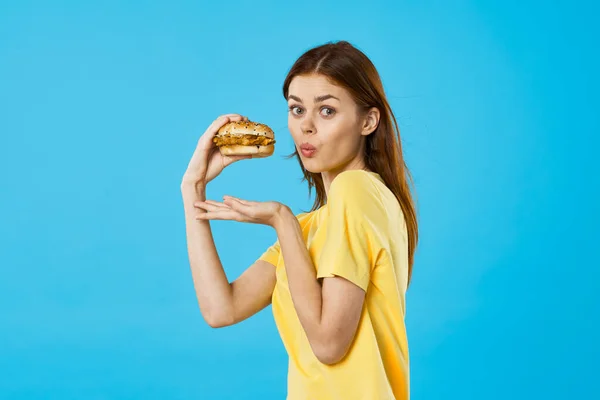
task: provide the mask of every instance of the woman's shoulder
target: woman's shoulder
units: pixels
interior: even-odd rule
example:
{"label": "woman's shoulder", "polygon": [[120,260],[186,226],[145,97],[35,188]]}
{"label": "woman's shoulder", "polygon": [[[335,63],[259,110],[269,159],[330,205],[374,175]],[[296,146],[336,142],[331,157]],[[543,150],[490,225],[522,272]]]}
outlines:
{"label": "woman's shoulder", "polygon": [[361,185],[369,184],[376,180],[381,180],[381,179],[378,173],[361,169],[351,169],[338,173],[331,183],[331,188],[338,187],[345,187]]}
{"label": "woman's shoulder", "polygon": [[335,177],[331,183],[328,196],[330,201],[339,202],[338,201],[360,203],[363,201],[371,201],[380,199],[381,195],[381,188],[378,186],[384,183],[378,173],[364,170],[348,170],[340,173]]}
{"label": "woman's shoulder", "polygon": [[356,217],[361,218],[377,219],[383,221],[396,215],[401,215],[402,211],[398,201],[394,194],[387,186],[379,174],[371,171],[361,170],[348,170],[337,175],[332,182],[330,188],[328,196],[328,208],[350,212]]}

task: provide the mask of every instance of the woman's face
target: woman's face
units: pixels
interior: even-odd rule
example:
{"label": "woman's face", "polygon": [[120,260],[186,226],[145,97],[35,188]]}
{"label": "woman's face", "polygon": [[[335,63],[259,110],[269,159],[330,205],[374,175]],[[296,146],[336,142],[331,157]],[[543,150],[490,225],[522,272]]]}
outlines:
{"label": "woman's face", "polygon": [[292,135],[295,145],[305,169],[313,173],[331,172],[336,174],[345,170],[364,167],[363,151],[364,141],[367,135],[372,131],[366,123],[365,118],[360,115],[357,106],[346,90],[331,83],[323,75],[303,75],[294,77],[290,84],[288,93],[288,127]]}

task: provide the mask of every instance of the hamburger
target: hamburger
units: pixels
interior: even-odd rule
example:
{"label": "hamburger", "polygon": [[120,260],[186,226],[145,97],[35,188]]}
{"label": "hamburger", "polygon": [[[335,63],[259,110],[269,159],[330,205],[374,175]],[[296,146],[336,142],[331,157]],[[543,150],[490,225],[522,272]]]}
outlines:
{"label": "hamburger", "polygon": [[213,141],[219,149],[222,155],[232,156],[237,155],[252,155],[253,158],[258,158],[267,157],[273,154],[275,141],[274,137],[274,133],[270,127],[264,124],[250,121],[233,121],[222,126],[214,137]]}

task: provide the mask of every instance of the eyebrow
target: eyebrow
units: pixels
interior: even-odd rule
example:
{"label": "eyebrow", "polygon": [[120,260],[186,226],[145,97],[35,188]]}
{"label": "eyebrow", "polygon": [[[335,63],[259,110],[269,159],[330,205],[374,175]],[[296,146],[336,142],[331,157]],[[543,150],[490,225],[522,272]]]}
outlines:
{"label": "eyebrow", "polygon": [[[328,99],[335,99],[339,101],[341,101],[340,99],[330,94],[325,94],[327,95],[318,96],[314,97],[315,104],[316,103],[318,103]],[[295,100],[301,103],[302,103],[302,100],[298,97],[293,95],[289,95],[287,100],[291,99]]]}

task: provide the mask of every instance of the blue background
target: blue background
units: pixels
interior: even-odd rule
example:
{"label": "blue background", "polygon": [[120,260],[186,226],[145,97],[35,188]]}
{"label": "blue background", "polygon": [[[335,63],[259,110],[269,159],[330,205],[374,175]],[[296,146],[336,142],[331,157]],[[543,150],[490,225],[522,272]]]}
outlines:
{"label": "blue background", "polygon": [[[0,398],[16,399],[284,399],[288,361],[269,308],[238,326],[215,330],[203,323],[198,309],[187,258],[180,181],[199,136],[218,114],[237,112],[273,126],[278,140],[274,157],[235,163],[209,186],[208,198],[220,199],[223,193],[255,200],[279,200],[298,212],[312,206],[296,160],[282,158],[293,151],[281,85],[289,67],[306,49],[333,40],[347,39],[366,53],[377,66],[400,124],[406,158],[416,181],[421,237],[408,303],[413,399],[588,399],[600,397],[597,375],[599,354],[599,195],[598,160],[599,108],[598,9],[589,1],[503,1],[299,2],[118,2],[36,1],[2,2],[0,9]],[[212,223],[216,244],[229,277],[235,278],[275,240],[275,232],[266,227],[227,222]]]}

